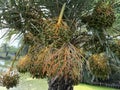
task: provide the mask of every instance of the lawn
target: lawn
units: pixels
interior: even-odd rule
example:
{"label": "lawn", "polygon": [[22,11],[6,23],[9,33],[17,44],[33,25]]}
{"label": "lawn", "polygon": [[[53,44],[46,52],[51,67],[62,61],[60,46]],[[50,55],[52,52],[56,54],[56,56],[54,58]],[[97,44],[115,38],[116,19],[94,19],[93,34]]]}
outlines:
{"label": "lawn", "polygon": [[107,87],[95,86],[83,84],[81,84],[76,86],[75,85],[74,90],[118,90],[120,89],[109,88]]}

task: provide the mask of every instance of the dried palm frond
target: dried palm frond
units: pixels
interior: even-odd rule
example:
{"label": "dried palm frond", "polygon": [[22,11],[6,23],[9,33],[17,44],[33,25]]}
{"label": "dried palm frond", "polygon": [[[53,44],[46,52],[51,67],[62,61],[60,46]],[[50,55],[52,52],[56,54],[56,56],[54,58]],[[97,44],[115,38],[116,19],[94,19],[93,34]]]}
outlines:
{"label": "dried palm frond", "polygon": [[26,55],[20,59],[19,60],[18,64],[17,65],[17,69],[20,73],[24,73],[28,71],[30,67],[30,66],[32,63],[30,59],[29,55]]}
{"label": "dried palm frond", "polygon": [[76,48],[76,47],[69,43],[64,44],[60,49],[59,49],[53,53],[52,52],[51,56],[48,56],[50,57],[46,59],[43,63],[44,68],[43,69],[43,73],[47,73],[48,78],[49,77],[53,77],[57,75],[61,77],[65,77],[67,79],[71,78],[74,82],[74,83],[80,80],[81,80],[81,75],[83,60],[82,61],[83,55],[82,57],[82,52],[80,52],[80,50]]}
{"label": "dried palm frond", "polygon": [[[30,52],[33,54],[34,53],[33,57],[31,57],[32,64],[31,65],[29,69],[29,71],[32,76],[33,77],[38,78],[42,78],[47,77],[51,78],[57,75],[61,77],[63,77],[67,79],[70,79],[70,77],[73,82],[74,80],[74,84],[78,82],[77,81],[81,80],[81,74],[83,61],[82,59],[83,57],[84,59],[83,54],[82,50],[81,50],[77,48],[71,44],[70,43],[66,43],[59,49],[55,49],[53,45],[48,45],[50,46],[45,47],[38,51],[38,50],[34,52]],[[35,54],[35,58],[33,58],[34,56]],[[37,47],[32,48],[34,49]]]}
{"label": "dried palm frond", "polygon": [[[29,70],[29,71],[33,78],[35,77],[36,78],[42,78],[46,77],[46,73],[44,72],[43,74],[44,64],[45,60],[49,58],[52,52],[52,48],[50,45],[49,47],[45,47],[42,49],[37,53],[36,58],[32,64],[32,65]],[[31,59],[32,59],[32,58],[31,57]]]}

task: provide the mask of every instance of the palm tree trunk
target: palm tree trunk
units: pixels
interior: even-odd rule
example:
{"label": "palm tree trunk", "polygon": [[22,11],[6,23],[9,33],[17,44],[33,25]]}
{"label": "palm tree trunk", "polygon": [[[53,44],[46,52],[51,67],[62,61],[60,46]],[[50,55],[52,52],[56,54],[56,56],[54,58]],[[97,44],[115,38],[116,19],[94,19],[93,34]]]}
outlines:
{"label": "palm tree trunk", "polygon": [[71,80],[67,80],[64,78],[59,79],[59,77],[57,76],[49,80],[48,84],[49,86],[48,90],[73,90],[73,84]]}

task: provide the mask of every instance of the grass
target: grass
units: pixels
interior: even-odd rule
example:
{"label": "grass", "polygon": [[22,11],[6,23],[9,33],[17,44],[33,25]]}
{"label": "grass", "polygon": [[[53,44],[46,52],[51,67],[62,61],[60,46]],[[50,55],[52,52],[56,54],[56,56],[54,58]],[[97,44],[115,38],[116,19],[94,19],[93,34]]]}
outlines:
{"label": "grass", "polygon": [[98,86],[87,85],[85,84],[81,84],[76,86],[75,85],[74,90],[119,90],[117,89],[111,88]]}

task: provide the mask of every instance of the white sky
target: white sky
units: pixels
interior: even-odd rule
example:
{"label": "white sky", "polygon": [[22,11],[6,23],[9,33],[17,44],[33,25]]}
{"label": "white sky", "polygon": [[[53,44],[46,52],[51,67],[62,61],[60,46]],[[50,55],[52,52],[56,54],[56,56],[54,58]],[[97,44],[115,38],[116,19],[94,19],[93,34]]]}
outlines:
{"label": "white sky", "polygon": [[8,29],[4,29],[0,30],[0,45],[1,47],[2,43],[7,43],[11,46],[13,46],[18,47],[19,45],[19,40],[15,40],[15,35],[13,35],[10,41],[5,40],[5,38],[2,38],[1,40],[1,38],[5,33]]}

